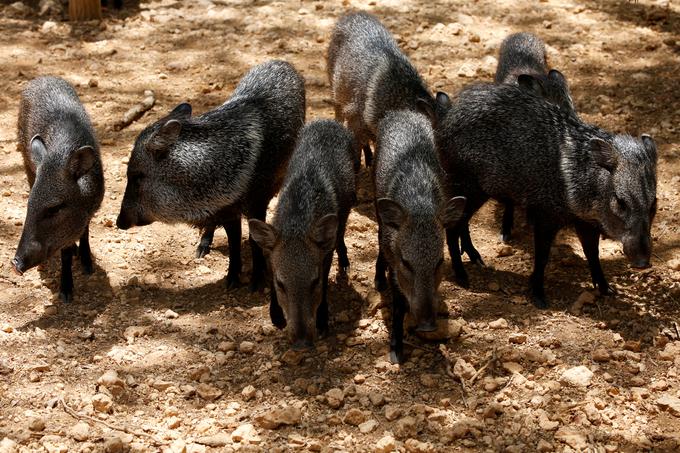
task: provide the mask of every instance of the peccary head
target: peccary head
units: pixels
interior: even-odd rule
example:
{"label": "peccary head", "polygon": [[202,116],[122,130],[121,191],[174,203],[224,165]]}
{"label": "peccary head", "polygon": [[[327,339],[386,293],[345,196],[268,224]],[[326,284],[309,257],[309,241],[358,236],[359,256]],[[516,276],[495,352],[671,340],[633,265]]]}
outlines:
{"label": "peccary head", "polygon": [[562,73],[552,68],[547,75],[531,74],[520,74],[517,78],[517,82],[520,87],[545,99],[552,104],[556,105],[565,112],[574,112],[574,108],[567,80]]}
{"label": "peccary head", "polygon": [[273,281],[273,289],[276,293],[277,300],[283,311],[289,328],[288,333],[295,350],[302,350],[311,348],[317,335],[316,324],[317,310],[322,301],[323,289],[325,282],[324,262],[335,247],[338,227],[338,216],[329,214],[315,221],[309,229],[307,234],[301,237],[283,237],[275,227],[253,218],[249,222],[250,235],[262,248],[270,263]]}
{"label": "peccary head", "polygon": [[116,223],[118,228],[125,230],[135,226],[143,226],[164,218],[163,213],[169,209],[169,200],[173,198],[172,193],[177,184],[172,180],[174,171],[166,171],[165,158],[178,140],[182,129],[182,121],[191,117],[192,110],[190,104],[184,103],[179,105],[168,115],[147,128],[137,137],[127,169],[127,183],[119,215]]}
{"label": "peccary head", "polygon": [[650,136],[642,135],[639,140],[626,135],[617,135],[610,141],[597,138],[590,139],[591,155],[600,170],[597,179],[599,199],[595,201],[594,206],[601,226],[607,236],[622,242],[624,253],[633,267],[644,268],[649,266],[651,251],[651,225],[657,209],[656,188],[656,164],[657,156],[656,145]]}
{"label": "peccary head", "polygon": [[408,302],[409,309],[416,323],[416,331],[432,331],[436,329],[436,303],[437,291],[444,272],[444,260],[443,249],[445,229],[453,227],[462,215],[465,202],[465,197],[454,197],[447,202],[441,212],[434,215],[427,212],[411,214],[397,202],[389,198],[381,198],[377,200],[377,211],[380,218],[382,240],[381,249],[395,274],[398,286]]}
{"label": "peccary head", "polygon": [[56,252],[76,242],[84,231],[89,221],[93,210],[101,200],[101,196],[98,192],[100,188],[92,174],[97,166],[98,156],[93,146],[83,146],[69,152],[62,152],[57,149],[48,151],[44,141],[40,136],[35,135],[30,142],[29,156],[36,168],[36,178],[29,195],[26,219],[16,254],[12,262],[16,272],[20,274],[46,260]]}

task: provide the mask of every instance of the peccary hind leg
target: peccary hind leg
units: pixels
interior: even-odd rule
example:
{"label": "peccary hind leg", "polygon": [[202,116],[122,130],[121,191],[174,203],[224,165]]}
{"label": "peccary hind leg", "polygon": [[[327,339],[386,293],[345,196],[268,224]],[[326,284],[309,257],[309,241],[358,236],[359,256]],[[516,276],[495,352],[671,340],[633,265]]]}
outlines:
{"label": "peccary hind leg", "polygon": [[59,295],[62,302],[65,303],[71,303],[73,296],[73,290],[72,259],[73,255],[76,253],[77,249],[76,245],[71,245],[61,250],[61,266],[60,289]]}
{"label": "peccary hind leg", "polygon": [[84,273],[89,275],[93,273],[93,264],[89,242],[89,224],[86,228],[79,241],[78,251],[81,264]]}
{"label": "peccary hind leg", "polygon": [[548,262],[551,246],[559,229],[548,220],[542,220],[542,214],[536,214],[534,222],[534,268],[529,281],[532,300],[533,304],[538,308],[548,308],[548,303],[545,297],[544,284],[544,278],[545,268]]}
{"label": "peccary hind leg", "polygon": [[210,252],[212,241],[213,243],[215,229],[215,225],[207,225],[204,229],[198,246],[196,252],[196,258],[202,258]]}
{"label": "peccary hind leg", "polygon": [[[249,287],[251,292],[256,292],[264,288],[265,282],[266,264],[262,249],[259,246],[253,239],[249,233],[249,240],[251,248],[252,262],[252,269],[250,286]],[[268,201],[254,208],[252,218],[260,220],[264,222],[266,218],[266,212]]]}
{"label": "peccary hind leg", "polygon": [[399,289],[394,272],[390,270],[390,284],[392,295],[392,318],[390,336],[390,361],[393,363],[402,363],[404,358],[403,345],[403,323],[406,311],[406,299]]}
{"label": "peccary hind leg", "polygon": [[342,272],[346,272],[350,265],[347,253],[347,248],[344,239],[347,221],[349,214],[349,210],[345,210],[342,212],[340,212],[339,219],[337,242],[336,246],[337,250],[338,261],[339,267]]}
{"label": "peccary hind leg", "polygon": [[241,223],[240,214],[223,223],[228,238],[229,246],[229,266],[226,278],[226,284],[228,289],[232,289],[240,286],[240,274],[242,269],[241,248]]}
{"label": "peccary hind leg", "polygon": [[596,289],[598,289],[601,295],[612,295],[613,291],[606,280],[599,259],[599,243],[600,231],[594,226],[584,222],[576,222],[575,228],[584,252],[586,256],[590,270],[593,283]]}
{"label": "peccary hind leg", "polygon": [[514,204],[510,202],[504,203],[504,211],[502,219],[501,236],[502,241],[506,243],[510,241],[513,227],[514,223]]}

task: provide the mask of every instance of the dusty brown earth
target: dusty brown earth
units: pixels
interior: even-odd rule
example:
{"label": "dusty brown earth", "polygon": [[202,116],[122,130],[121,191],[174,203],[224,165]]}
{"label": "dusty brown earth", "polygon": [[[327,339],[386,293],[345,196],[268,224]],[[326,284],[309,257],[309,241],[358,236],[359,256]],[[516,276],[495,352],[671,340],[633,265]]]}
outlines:
{"label": "dusty brown earth", "polygon": [[[548,0],[539,2],[480,1],[295,1],[283,2],[224,0],[127,2],[122,12],[106,11],[103,23],[69,24],[52,1],[42,17],[37,1],[18,6],[0,0],[0,207],[0,451],[280,451],[293,449],[307,451],[678,451],[680,447],[680,193],[680,6],[677,2]],[[510,248],[499,243],[497,214],[491,203],[476,216],[472,232],[488,268],[470,266],[471,290],[461,290],[448,278],[440,289],[449,321],[443,346],[409,336],[410,359],[402,367],[387,363],[386,297],[372,291],[376,238],[369,173],[362,169],[359,205],[349,218],[348,245],[352,266],[348,279],[332,279],[330,291],[332,335],[304,357],[288,352],[285,335],[269,324],[266,295],[226,290],[223,281],[227,264],[226,236],[217,234],[214,251],[204,259],[193,259],[198,233],[186,226],[155,225],[123,232],[113,226],[124,190],[127,156],[138,132],[182,100],[201,113],[222,103],[249,67],[274,57],[289,60],[307,80],[308,119],[332,116],[324,57],[331,26],[348,8],[367,9],[382,18],[433,89],[454,93],[468,82],[492,79],[499,42],[510,32],[528,29],[546,40],[552,66],[561,69],[571,81],[575,103],[584,119],[614,131],[653,134],[659,146],[659,211],[653,230],[655,248],[652,269],[637,273],[628,267],[619,244],[604,240],[601,246],[602,266],[619,295],[609,298],[592,297],[588,269],[572,231],[561,234],[553,250],[546,281],[552,309],[540,312],[526,301],[525,288],[531,264],[530,235],[520,223]],[[106,169],[107,194],[90,230],[97,273],[86,278],[75,263],[76,300],[67,306],[57,303],[58,260],[18,278],[9,267],[22,227],[28,190],[15,141],[19,93],[28,80],[42,74],[58,74],[73,83],[97,126]],[[154,89],[159,102],[145,117],[119,133],[110,127],[141,98],[145,89]]]}

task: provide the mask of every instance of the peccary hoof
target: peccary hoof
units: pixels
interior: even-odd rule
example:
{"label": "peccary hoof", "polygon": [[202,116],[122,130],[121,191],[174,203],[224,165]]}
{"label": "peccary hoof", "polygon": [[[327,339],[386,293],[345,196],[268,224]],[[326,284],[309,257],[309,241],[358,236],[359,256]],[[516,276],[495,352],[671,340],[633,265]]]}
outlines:
{"label": "peccary hoof", "polygon": [[534,295],[533,297],[532,295],[532,302],[536,308],[541,309],[547,309],[549,306],[545,296],[538,296]]}
{"label": "peccary hoof", "polygon": [[390,350],[389,357],[390,362],[395,364],[399,364],[403,363],[404,359],[404,355],[403,350],[401,351],[394,350]]}
{"label": "peccary hoof", "polygon": [[83,273],[87,275],[90,275],[94,273],[94,269],[93,264],[91,259],[87,258],[81,257],[81,265]]}
{"label": "peccary hoof", "polygon": [[501,234],[501,238],[502,242],[507,243],[509,243],[511,239],[511,233],[509,232],[502,232]]}
{"label": "peccary hoof", "polygon": [[374,286],[377,291],[380,292],[387,290],[388,286],[387,279],[383,277],[384,278],[378,278],[374,280]]}
{"label": "peccary hoof", "polygon": [[455,277],[455,282],[461,287],[467,289],[470,287],[469,278],[466,272],[462,272],[464,273],[456,273],[454,279]]}
{"label": "peccary hoof", "polygon": [[226,288],[230,290],[238,288],[241,286],[241,283],[238,275],[236,275],[228,274],[226,278]]}
{"label": "peccary hoof", "polygon": [[198,245],[196,251],[196,258],[202,258],[206,255],[210,253],[210,245]]}
{"label": "peccary hoof", "polygon": [[66,291],[60,291],[59,296],[62,303],[71,303],[73,299],[73,295],[72,291],[64,292]]}
{"label": "peccary hoof", "polygon": [[610,286],[607,282],[603,282],[599,284],[596,284],[595,286],[601,296],[611,296],[616,295],[616,293],[615,289]]}

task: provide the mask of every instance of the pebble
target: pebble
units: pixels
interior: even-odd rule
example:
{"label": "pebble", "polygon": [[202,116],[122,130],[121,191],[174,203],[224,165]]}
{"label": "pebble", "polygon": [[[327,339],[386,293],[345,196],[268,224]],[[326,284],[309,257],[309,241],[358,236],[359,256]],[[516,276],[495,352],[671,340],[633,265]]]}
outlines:
{"label": "pebble", "polygon": [[222,447],[232,442],[231,436],[225,433],[219,433],[214,435],[200,437],[195,439],[195,442],[202,445],[207,445],[207,446],[216,448],[218,447]]}
{"label": "pebble", "polygon": [[376,444],[373,451],[376,453],[390,453],[397,450],[397,446],[395,438],[390,435],[386,435],[379,439]]}
{"label": "pebble", "polygon": [[384,414],[385,418],[389,421],[393,421],[395,420],[402,415],[402,411],[399,407],[389,404],[391,405],[386,405],[384,409]]}
{"label": "pebble", "polygon": [[57,314],[58,312],[57,306],[55,305],[46,305],[44,308],[44,314],[48,316],[52,316]]}
{"label": "pebble", "polygon": [[676,271],[680,271],[680,258],[676,258],[678,259],[673,259],[668,261],[667,264],[667,266],[671,269]]}
{"label": "pebble", "polygon": [[167,309],[164,313],[165,318],[170,319],[175,319],[179,317],[179,314],[174,311],[170,309]]}
{"label": "pebble", "polygon": [[356,408],[350,408],[345,414],[343,418],[343,422],[353,426],[357,426],[365,422],[368,416],[362,411]]}
{"label": "pebble", "polygon": [[499,283],[495,281],[493,281],[489,283],[487,287],[492,292],[496,292],[500,290],[500,288],[501,288]]}
{"label": "pebble", "polygon": [[436,376],[428,373],[424,373],[420,375],[420,382],[424,387],[429,388],[433,388],[438,386],[439,382],[439,381]]}
{"label": "pebble", "polygon": [[454,319],[437,319],[437,330],[430,332],[417,332],[417,336],[429,341],[439,341],[458,338],[461,334],[463,325],[461,321]]}
{"label": "pebble", "polygon": [[498,250],[497,255],[499,257],[507,257],[513,255],[515,252],[512,246],[508,245],[504,245]]}
{"label": "pebble", "polygon": [[167,427],[171,429],[175,429],[179,427],[181,423],[182,422],[180,418],[176,416],[173,416],[168,419],[166,423]]}
{"label": "pebble", "polygon": [[586,437],[581,431],[576,428],[572,427],[560,427],[556,432],[554,438],[565,443],[578,451],[584,451],[588,445]]}
{"label": "pebble", "polygon": [[593,376],[593,372],[587,367],[582,365],[580,366],[574,367],[564,371],[560,377],[560,381],[567,384],[577,387],[587,387],[590,383]]}
{"label": "pebble", "polygon": [[411,416],[407,416],[402,418],[397,421],[394,427],[394,435],[398,438],[407,438],[416,436],[417,432],[417,422],[415,418]]}
{"label": "pebble", "polygon": [[205,383],[199,383],[196,388],[196,392],[198,396],[208,401],[214,401],[218,399],[224,393],[220,389]]}
{"label": "pebble", "polygon": [[341,407],[344,401],[344,394],[342,390],[338,388],[332,388],[326,392],[325,397],[326,395],[326,401],[329,406],[334,409]]}
{"label": "pebble", "polygon": [[510,343],[517,344],[521,344],[526,343],[527,339],[527,335],[523,333],[514,333],[509,336],[508,340]]}
{"label": "pebble", "polygon": [[488,325],[490,329],[507,329],[509,326],[507,321],[503,318],[502,318],[497,319],[497,320],[489,322],[489,324]]}
{"label": "pebble", "polygon": [[296,425],[301,421],[302,413],[299,408],[292,406],[286,406],[273,409],[257,415],[254,418],[255,422],[260,426],[267,429],[275,429],[282,425]]}
{"label": "pebble", "polygon": [[28,427],[30,431],[38,432],[43,431],[44,431],[45,427],[45,422],[44,418],[40,417],[33,417],[29,420]]}
{"label": "pebble", "polygon": [[128,449],[128,447],[124,441],[118,436],[113,436],[105,439],[103,448],[106,453],[122,453]]}
{"label": "pebble", "polygon": [[463,63],[459,68],[457,72],[457,76],[460,77],[471,78],[475,76],[476,74],[476,69],[472,64],[468,63]]}
{"label": "pebble", "polygon": [[224,352],[235,351],[236,349],[236,343],[231,341],[223,341],[218,344],[218,350]]}
{"label": "pebble", "polygon": [[676,417],[680,417],[680,398],[674,396],[669,394],[664,394],[655,401],[657,405],[664,410],[666,410]]}
{"label": "pebble", "polygon": [[4,324],[2,328],[2,331],[6,333],[11,333],[15,330],[14,329],[10,324]]}
{"label": "pebble", "polygon": [[115,397],[123,393],[125,389],[125,383],[119,376],[117,371],[113,370],[107,370],[103,375],[98,378],[97,383],[103,386],[109,390]]}
{"label": "pebble", "polygon": [[592,357],[593,361],[598,362],[608,362],[611,358],[611,354],[605,349],[599,348],[601,349],[597,349],[592,352]]}
{"label": "pebble", "polygon": [[7,437],[4,437],[0,442],[0,453],[14,453],[18,450],[18,446],[16,442],[11,439]]}
{"label": "pebble", "polygon": [[90,432],[90,426],[84,422],[80,422],[71,427],[69,431],[69,435],[75,440],[79,442],[84,442],[89,438]]}
{"label": "pebble", "polygon": [[365,382],[366,380],[366,376],[362,374],[356,374],[353,379],[355,384],[361,384]]}
{"label": "pebble", "polygon": [[256,394],[256,390],[254,386],[250,385],[244,387],[241,393],[245,401],[248,401],[254,398]]}
{"label": "pebble", "polygon": [[296,351],[292,349],[287,349],[281,357],[281,361],[285,363],[290,366],[297,366],[301,362],[305,355],[303,351]]}
{"label": "pebble", "polygon": [[102,393],[98,393],[93,396],[91,401],[93,408],[96,412],[107,413],[113,413],[113,402],[111,398],[107,395]]}
{"label": "pebble", "polygon": [[362,434],[367,434],[371,432],[378,426],[378,422],[374,419],[370,419],[358,425],[359,429]]}
{"label": "pebble", "polygon": [[416,439],[410,438],[406,440],[404,445],[407,452],[412,453],[431,453],[436,451],[432,444],[426,442],[422,442]]}
{"label": "pebble", "polygon": [[543,439],[540,439],[537,445],[537,451],[545,453],[546,452],[550,452],[554,451],[553,445],[549,442]]}
{"label": "pebble", "polygon": [[239,348],[239,352],[249,354],[254,352],[255,348],[255,344],[252,342],[248,341],[244,341],[240,343]]}
{"label": "pebble", "polygon": [[669,388],[669,384],[666,380],[660,379],[662,380],[655,381],[651,383],[649,387],[653,391],[664,391]]}
{"label": "pebble", "polygon": [[231,440],[234,442],[244,443],[257,444],[261,442],[261,438],[260,438],[256,429],[253,424],[247,423],[237,427],[231,434]]}
{"label": "pebble", "polygon": [[383,394],[377,391],[372,391],[368,393],[368,397],[371,403],[375,406],[380,406],[386,403],[385,398]]}
{"label": "pebble", "polygon": [[472,365],[461,358],[458,358],[454,364],[453,371],[454,375],[466,380],[472,378],[476,372],[475,368]]}

